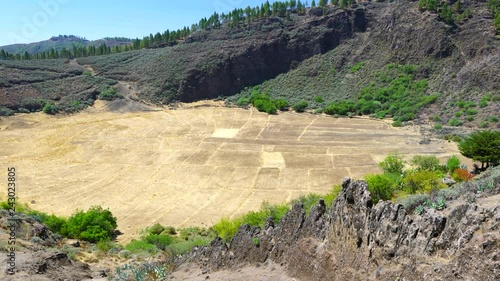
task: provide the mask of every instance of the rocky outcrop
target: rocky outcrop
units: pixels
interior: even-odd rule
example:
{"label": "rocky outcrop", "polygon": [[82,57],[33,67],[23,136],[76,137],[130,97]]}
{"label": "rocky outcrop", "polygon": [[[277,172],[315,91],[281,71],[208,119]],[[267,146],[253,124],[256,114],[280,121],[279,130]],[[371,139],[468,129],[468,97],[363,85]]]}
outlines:
{"label": "rocky outcrop", "polygon": [[[500,235],[497,230],[500,220],[498,198],[494,204],[469,203],[458,200],[444,212],[428,209],[421,215],[408,214],[402,205],[381,201],[374,206],[366,182],[346,179],[343,183],[341,192],[331,208],[327,210],[322,199],[306,217],[302,205],[295,205],[276,227],[270,220],[263,229],[243,225],[229,244],[225,244],[221,239],[217,239],[208,247],[202,247],[193,252],[192,257],[205,271],[239,267],[246,264],[259,264],[270,260],[276,263],[287,265],[289,273],[301,280],[395,280],[399,278],[404,280],[497,280],[500,276]],[[500,186],[497,186],[490,198],[497,198]]]}
{"label": "rocky outcrop", "polygon": [[72,259],[65,253],[59,251],[56,246],[59,241],[56,236],[42,224],[30,216],[16,212],[12,217],[8,211],[2,209],[0,212],[0,242],[8,241],[11,237],[10,227],[15,225],[16,244],[11,247],[15,247],[14,267],[8,263],[9,259],[7,250],[11,250],[6,242],[0,250],[2,258],[0,258],[0,280],[11,281],[19,281],[30,280],[37,281],[60,280],[89,280],[97,277],[95,272],[92,272],[88,265]]}

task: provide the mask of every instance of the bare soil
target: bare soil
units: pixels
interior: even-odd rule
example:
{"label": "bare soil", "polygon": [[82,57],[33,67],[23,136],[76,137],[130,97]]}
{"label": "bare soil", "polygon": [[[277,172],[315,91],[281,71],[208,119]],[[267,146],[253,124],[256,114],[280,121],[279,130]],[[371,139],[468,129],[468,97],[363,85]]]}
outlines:
{"label": "bare soil", "polygon": [[364,119],[337,119],[325,116],[287,112],[276,115],[269,115],[252,110],[223,107],[220,103],[208,101],[182,105],[175,110],[143,111],[110,111],[109,104],[98,100],[94,107],[77,114],[66,116],[52,116],[41,113],[18,115],[0,120],[0,167],[14,166],[17,170],[18,196],[20,201],[28,203],[34,209],[67,217],[79,209],[86,209],[97,204],[110,209],[118,219],[119,230],[124,234],[119,237],[119,242],[126,242],[137,236],[139,230],[157,223],[178,227],[195,226],[210,226],[224,216],[233,217],[259,208],[262,202],[281,203],[311,192],[323,194],[330,191],[332,184],[339,184],[345,176],[360,178],[365,174],[379,172],[377,165],[387,154],[397,150],[408,156],[415,154],[433,154],[444,160],[451,155],[459,154],[455,144],[433,139],[430,144],[419,144],[423,138],[414,127],[394,128],[384,121]]}

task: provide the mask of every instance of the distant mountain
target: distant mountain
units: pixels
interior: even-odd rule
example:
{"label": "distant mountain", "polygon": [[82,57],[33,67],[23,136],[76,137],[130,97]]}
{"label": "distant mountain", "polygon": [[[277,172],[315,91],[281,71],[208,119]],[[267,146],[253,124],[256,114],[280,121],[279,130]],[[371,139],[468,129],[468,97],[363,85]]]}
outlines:
{"label": "distant mountain", "polygon": [[128,38],[116,37],[112,38],[108,37],[102,39],[91,41],[86,39],[86,38],[73,35],[61,35],[55,36],[47,40],[39,42],[27,44],[17,44],[2,46],[0,48],[9,53],[14,54],[22,54],[27,51],[28,53],[32,54],[49,51],[53,48],[59,52],[62,48],[72,49],[74,44],[76,47],[99,46],[104,42],[107,46],[114,47],[112,46],[131,44],[132,40]]}

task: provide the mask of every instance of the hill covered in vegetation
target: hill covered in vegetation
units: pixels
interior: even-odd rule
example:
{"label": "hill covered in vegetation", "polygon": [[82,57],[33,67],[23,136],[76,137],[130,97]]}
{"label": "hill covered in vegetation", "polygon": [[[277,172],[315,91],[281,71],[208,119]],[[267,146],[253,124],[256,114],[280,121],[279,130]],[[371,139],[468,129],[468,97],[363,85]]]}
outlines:
{"label": "hill covered in vegetation", "polygon": [[[366,2],[360,3],[320,1],[321,6],[307,7],[299,2],[279,4],[234,11],[228,15],[215,14],[195,25],[179,36],[164,41],[162,34],[140,40],[138,49],[109,55],[77,58],[77,64],[91,66],[98,75],[94,79],[137,82],[139,99],[159,104],[170,104],[178,101],[185,102],[229,96],[229,104],[248,97],[254,90],[273,99],[282,99],[292,106],[302,100],[305,109],[335,115],[370,114],[379,117],[395,117],[395,126],[416,118],[442,125],[463,125],[497,128],[500,94],[500,45],[496,20],[499,4],[492,0],[486,3],[482,1],[435,3],[431,1]],[[40,81],[17,84],[6,73],[19,64],[35,64],[43,68],[44,61],[0,61],[1,85],[0,95],[4,101],[0,105],[15,111],[22,107],[10,100],[23,100],[27,91],[47,98],[50,86],[41,90],[36,84]],[[173,41],[175,45],[164,43]]]}
{"label": "hill covered in vegetation", "polygon": [[11,44],[13,45],[0,46],[0,49],[3,50],[3,54],[10,53],[15,59],[17,54],[18,55],[17,59],[26,59],[35,58],[37,54],[40,54],[39,58],[49,58],[51,53],[55,56],[55,52],[61,53],[70,52],[77,48],[99,47],[104,44],[105,46],[110,48],[127,46],[132,45],[132,39],[119,37],[113,38],[109,37],[97,40],[87,40],[86,38],[73,35],[60,35],[58,36],[54,36],[47,40],[28,44]]}

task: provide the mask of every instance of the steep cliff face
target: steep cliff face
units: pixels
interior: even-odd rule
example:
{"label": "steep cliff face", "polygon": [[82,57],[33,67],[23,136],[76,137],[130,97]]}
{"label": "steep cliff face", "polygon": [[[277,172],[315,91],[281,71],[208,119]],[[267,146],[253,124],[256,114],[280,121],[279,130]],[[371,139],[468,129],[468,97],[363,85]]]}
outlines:
{"label": "steep cliff face", "polygon": [[475,204],[459,200],[452,202],[448,208],[443,212],[427,209],[422,215],[410,215],[401,205],[382,201],[374,206],[365,182],[345,179],[342,190],[331,209],[327,210],[322,200],[306,215],[301,205],[296,205],[282,220],[279,225],[275,227],[270,220],[263,229],[242,225],[229,245],[216,238],[209,247],[203,247],[193,252],[193,258],[202,268],[214,270],[238,267],[247,264],[259,264],[269,260],[286,266],[291,275],[302,280],[497,280],[500,276],[500,207],[499,203],[500,179],[497,175],[493,180],[496,188],[489,194],[480,196]]}
{"label": "steep cliff face", "polygon": [[[288,71],[294,62],[300,62],[315,55],[324,53],[335,48],[345,40],[352,37],[355,32],[363,32],[366,28],[365,8],[361,8],[346,11],[338,10],[328,17],[319,17],[311,16],[293,24],[288,23],[283,19],[276,18],[267,23],[271,26],[280,27],[267,32],[252,30],[249,37],[232,39],[226,38],[220,48],[218,56],[226,58],[212,66],[209,72],[205,71],[202,64],[192,69],[188,70],[185,79],[179,89],[181,101],[189,102],[205,98],[214,98],[218,96],[228,96],[238,92],[244,87],[257,85],[280,74]],[[217,40],[212,33],[207,40],[200,39],[203,33],[190,38],[186,43],[195,42],[202,42],[211,46]],[[256,24],[250,28],[255,29],[262,29],[262,24]]]}

